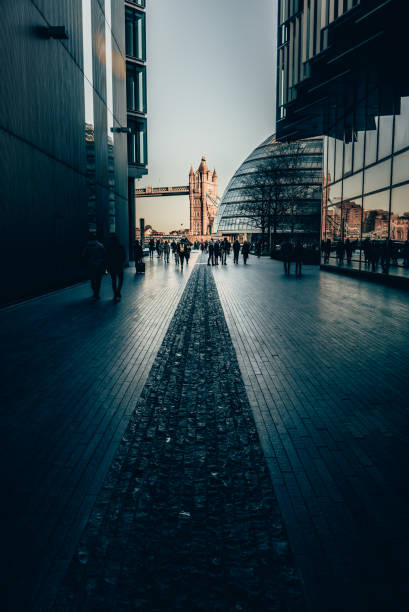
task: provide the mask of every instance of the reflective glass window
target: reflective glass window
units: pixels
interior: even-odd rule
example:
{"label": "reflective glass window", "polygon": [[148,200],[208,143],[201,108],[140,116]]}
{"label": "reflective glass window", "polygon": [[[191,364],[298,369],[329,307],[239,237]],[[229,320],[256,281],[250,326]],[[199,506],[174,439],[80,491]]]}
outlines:
{"label": "reflective glass window", "polygon": [[389,116],[383,116],[379,118],[379,126],[378,159],[381,159],[387,156],[389,156],[392,152],[393,122],[393,115]]}
{"label": "reflective glass window", "polygon": [[342,176],[343,168],[343,150],[344,146],[343,140],[339,139],[336,140],[335,155],[335,180],[339,180]]}
{"label": "reflective glass window", "polygon": [[[377,158],[377,129],[367,129],[365,137],[365,166],[375,162]],[[377,124],[377,118],[376,120],[376,126]]]}
{"label": "reflective glass window", "polygon": [[393,161],[393,184],[404,182],[409,180],[409,150],[402,153],[394,156]]}
{"label": "reflective glass window", "polygon": [[409,97],[401,98],[400,113],[399,115],[395,115],[395,133],[394,150],[397,151],[401,149],[409,146]]}
{"label": "reflective glass window", "polygon": [[125,41],[126,55],[143,61],[146,59],[145,42],[145,14],[129,8],[127,8],[125,18]]}
{"label": "reflective glass window", "polygon": [[389,202],[389,198],[390,194],[389,189],[381,192],[364,197],[363,209],[362,232],[363,239],[368,237],[372,240],[385,240],[388,236]]}
{"label": "reflective glass window", "polygon": [[380,189],[383,189],[390,186],[390,177],[391,159],[386,160],[386,161],[376,164],[370,168],[366,168],[364,174],[364,192],[367,193]]}
{"label": "reflective glass window", "polygon": [[127,65],[127,106],[129,110],[143,113],[146,112],[146,88],[145,67],[131,66]]}
{"label": "reflective glass window", "polygon": [[353,170],[354,172],[358,170],[362,169],[363,165],[364,149],[365,135],[365,131],[358,131],[355,135],[354,149],[353,162]]}
{"label": "reflective glass window", "polygon": [[363,172],[361,171],[343,180],[343,200],[350,200],[350,199],[361,195],[363,186],[362,182],[363,180]]}
{"label": "reflective glass window", "polygon": [[328,137],[328,163],[327,168],[328,178],[328,182],[330,183],[334,181],[335,171],[334,173],[335,157],[335,139],[331,137]]}

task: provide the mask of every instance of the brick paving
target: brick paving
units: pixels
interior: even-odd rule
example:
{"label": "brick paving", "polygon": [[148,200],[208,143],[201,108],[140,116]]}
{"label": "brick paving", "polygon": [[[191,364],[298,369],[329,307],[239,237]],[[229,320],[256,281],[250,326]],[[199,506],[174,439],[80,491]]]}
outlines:
{"label": "brick paving", "polygon": [[409,370],[409,310],[407,293],[351,278],[340,277],[306,266],[304,278],[284,277],[281,263],[250,257],[248,268],[229,266],[215,270],[214,276],[266,457],[311,612],[371,612],[379,610],[402,612],[409,609],[409,487],[406,479],[409,462],[409,407],[408,392]]}
{"label": "brick paving", "polygon": [[305,609],[300,585],[293,567],[286,536],[236,358],[211,271],[203,264],[194,269],[156,358],[143,392],[100,493],[55,605],[55,610],[287,610],[296,611]]}
{"label": "brick paving", "polygon": [[0,310],[1,377],[0,402],[2,408],[0,458],[4,496],[2,509],[8,520],[6,547],[8,554],[3,576],[8,587],[8,612],[35,610],[42,612],[48,609],[71,558],[100,488],[124,433],[193,266],[181,272],[172,263],[168,266],[155,257],[153,261],[146,260],[146,275],[135,275],[133,269],[126,269],[122,302],[113,303],[109,277],[103,280],[100,302],[92,301],[89,284],[85,283],[7,308]]}

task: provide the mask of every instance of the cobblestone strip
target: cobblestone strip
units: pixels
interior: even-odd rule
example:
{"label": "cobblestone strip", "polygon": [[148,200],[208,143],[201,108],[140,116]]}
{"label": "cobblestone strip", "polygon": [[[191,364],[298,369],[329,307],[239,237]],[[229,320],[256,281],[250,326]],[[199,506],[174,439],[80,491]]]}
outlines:
{"label": "cobblestone strip", "polygon": [[304,611],[301,587],[294,570],[286,536],[233,347],[211,271],[205,266],[197,264],[188,283],[155,361],[142,394],[101,491],[54,606],[57,611],[92,610],[189,610]]}

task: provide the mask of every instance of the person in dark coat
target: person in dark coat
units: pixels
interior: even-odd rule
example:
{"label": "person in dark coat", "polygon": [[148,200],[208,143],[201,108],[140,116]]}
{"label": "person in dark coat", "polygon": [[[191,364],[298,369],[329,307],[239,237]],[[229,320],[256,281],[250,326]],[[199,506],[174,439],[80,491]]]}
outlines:
{"label": "person in dark coat", "polygon": [[296,277],[297,277],[301,276],[302,272],[302,265],[304,254],[304,249],[303,245],[300,240],[297,240],[296,244],[294,248],[294,259],[296,267],[295,274],[296,272]]}
{"label": "person in dark coat", "polygon": [[135,241],[134,250],[134,256],[135,266],[136,268],[138,264],[142,263],[143,255],[144,257],[143,250],[143,249],[138,239]]}
{"label": "person in dark coat", "polygon": [[219,241],[216,241],[214,244],[214,264],[217,265],[219,264],[218,259],[220,255],[220,245]]}
{"label": "person in dark coat", "polygon": [[260,257],[261,255],[261,240],[258,240],[255,247],[257,257]]}
{"label": "person in dark coat", "polygon": [[188,263],[190,258],[191,250],[191,246],[188,242],[185,246],[184,259],[185,257],[186,263],[187,265]]}
{"label": "person in dark coat", "polygon": [[105,249],[102,243],[99,242],[96,237],[96,233],[91,232],[86,246],[82,253],[82,259],[87,267],[87,275],[90,280],[94,299],[100,299],[99,295],[102,277],[105,271]]}
{"label": "person in dark coat", "polygon": [[349,238],[347,238],[345,242],[345,250],[347,259],[347,263],[350,264],[352,259],[353,249],[352,243],[351,242]]}
{"label": "person in dark coat", "polygon": [[182,241],[180,241],[177,246],[177,250],[179,257],[179,261],[182,271],[185,258],[185,251],[186,247],[184,242]]}
{"label": "person in dark coat", "polygon": [[233,260],[235,264],[238,264],[239,260],[240,248],[240,244],[238,240],[236,239],[233,244],[233,248],[234,260]]}
{"label": "person in dark coat", "polygon": [[111,276],[113,293],[114,293],[114,300],[121,300],[121,289],[123,284],[124,264],[126,256],[124,247],[120,244],[117,235],[112,235],[109,240],[106,252],[106,261],[108,270]]}
{"label": "person in dark coat", "polygon": [[245,241],[242,248],[242,251],[243,261],[245,265],[249,256],[251,246],[249,242],[247,241]]}
{"label": "person in dark coat", "polygon": [[207,265],[214,265],[214,245],[213,241],[210,241],[207,246],[208,256],[208,260]]}
{"label": "person in dark coat", "polygon": [[284,269],[285,275],[290,275],[290,271],[293,252],[293,248],[291,242],[287,239],[282,243],[281,248],[281,254],[284,265]]}

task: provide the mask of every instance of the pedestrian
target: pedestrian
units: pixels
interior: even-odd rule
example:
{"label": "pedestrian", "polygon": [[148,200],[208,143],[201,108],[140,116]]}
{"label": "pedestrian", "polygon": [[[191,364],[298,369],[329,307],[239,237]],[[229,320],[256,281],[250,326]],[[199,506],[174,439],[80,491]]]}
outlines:
{"label": "pedestrian", "polygon": [[208,253],[208,260],[207,265],[214,265],[214,244],[212,240],[208,243],[206,251],[207,250]]}
{"label": "pedestrian", "polygon": [[202,240],[200,247],[201,252],[203,255],[204,249],[204,244]]}
{"label": "pedestrian", "polygon": [[218,261],[220,254],[220,245],[219,241],[216,241],[214,244],[214,264],[217,265],[218,265],[219,262]]}
{"label": "pedestrian", "polygon": [[164,259],[165,263],[169,263],[170,246],[168,242],[169,241],[165,241],[163,248],[164,254]]}
{"label": "pedestrian", "polygon": [[149,251],[150,259],[153,259],[153,254],[155,249],[155,245],[154,240],[152,237],[149,241]]}
{"label": "pedestrian", "polygon": [[221,262],[223,265],[227,265],[228,244],[228,242],[227,238],[225,238],[222,243],[221,246]]}
{"label": "pedestrian", "polygon": [[114,294],[113,298],[116,302],[121,299],[121,291],[123,283],[124,267],[126,256],[124,247],[120,243],[118,237],[114,234],[112,234],[109,239],[106,251],[106,257],[107,267],[111,277],[113,293]]}
{"label": "pedestrian", "polygon": [[185,246],[184,242],[180,241],[177,248],[179,257],[179,261],[182,271],[183,269],[183,267],[185,255]]}
{"label": "pedestrian", "polygon": [[87,267],[87,275],[90,280],[94,299],[100,299],[99,295],[102,277],[105,271],[105,249],[102,243],[97,240],[95,232],[90,232],[87,244],[82,253],[82,259]]}
{"label": "pedestrian", "polygon": [[293,251],[293,247],[290,241],[289,241],[287,237],[282,244],[281,247],[281,252],[282,258],[284,265],[284,270],[286,276],[290,275],[291,263]]}
{"label": "pedestrian", "polygon": [[261,240],[257,240],[255,247],[256,254],[259,259],[261,255]]}
{"label": "pedestrian", "polygon": [[300,277],[302,273],[302,265],[304,253],[304,249],[303,245],[300,240],[297,240],[296,244],[294,248],[294,257],[296,268],[295,272],[296,276],[296,277]]}
{"label": "pedestrian", "polygon": [[349,238],[347,238],[345,242],[345,250],[347,259],[347,263],[350,264],[352,259],[353,247],[351,242]]}
{"label": "pedestrian", "polygon": [[135,266],[136,270],[138,266],[142,263],[143,255],[144,257],[143,250],[143,249],[138,239],[135,241],[134,250],[134,256]]}
{"label": "pedestrian", "polygon": [[250,243],[247,241],[245,241],[243,245],[242,249],[243,261],[245,265],[249,256],[250,248]]}
{"label": "pedestrian", "polygon": [[185,257],[186,263],[188,265],[190,257],[191,251],[191,246],[188,242],[185,246],[184,259]]}
{"label": "pedestrian", "polygon": [[234,264],[238,264],[239,260],[240,248],[240,244],[236,237],[236,239],[233,244]]}

